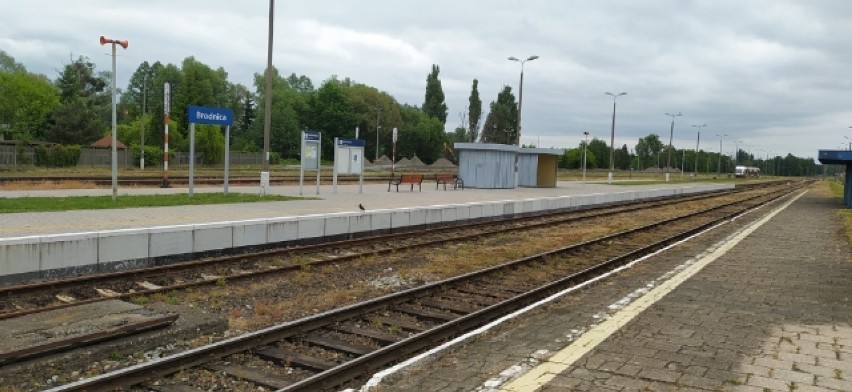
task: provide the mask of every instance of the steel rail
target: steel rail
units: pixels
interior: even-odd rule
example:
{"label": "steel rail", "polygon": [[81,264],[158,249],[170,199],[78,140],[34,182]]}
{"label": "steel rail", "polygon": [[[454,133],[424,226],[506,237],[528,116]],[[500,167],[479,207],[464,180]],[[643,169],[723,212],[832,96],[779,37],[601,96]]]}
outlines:
{"label": "steel rail", "polygon": [[[449,286],[551,257],[632,234],[652,230],[686,218],[716,212],[729,207],[741,207],[678,234],[672,235],[641,248],[633,250],[595,266],[542,286],[513,298],[488,307],[402,341],[385,347],[298,382],[282,390],[313,390],[335,386],[383,366],[411,353],[458,334],[462,331],[482,324],[569,284],[607,270],[612,269],[638,255],[649,253],[767,203],[744,206],[742,200],[664,220],[640,227],[534,255],[426,285],[413,288],[271,327],[163,358],[54,388],[48,391],[102,391],[125,387],[168,375],[210,361],[270,344],[282,339],[303,333],[403,302]],[[793,192],[789,190],[781,195],[773,195],[773,201]]]}
{"label": "steel rail", "polygon": [[[0,313],[0,320],[114,299],[124,299],[199,286],[220,284],[220,279],[227,281],[236,281],[295,270],[303,268],[343,262],[370,255],[377,255],[468,240],[486,235],[495,235],[581,221],[667,205],[720,196],[715,193],[672,199],[666,199],[643,203],[590,208],[583,210],[560,211],[556,213],[536,216],[543,219],[558,218],[536,223],[524,222],[530,217],[520,217],[496,221],[508,225],[521,223],[521,226],[494,227],[494,221],[468,223],[446,227],[431,228],[415,232],[409,231],[352,239],[304,245],[293,247],[263,250],[245,254],[238,254],[173,264],[71,278],[21,285],[0,287],[0,295],[10,298],[34,291],[60,290],[69,287],[87,285],[118,279],[149,279],[178,271],[206,268],[211,268],[218,264],[241,262],[247,259],[273,257],[278,255],[312,251],[321,251],[326,248],[343,248],[383,242],[395,242],[401,239],[414,238],[429,234],[439,235],[448,230],[467,230],[486,227],[488,231],[422,241],[412,244],[396,244],[390,247],[341,256],[333,256],[303,264],[297,264],[261,269],[208,279],[203,279],[164,286],[156,289],[146,289],[105,297],[95,297],[72,302],[10,312]],[[591,213],[587,215],[571,216],[579,213]]]}

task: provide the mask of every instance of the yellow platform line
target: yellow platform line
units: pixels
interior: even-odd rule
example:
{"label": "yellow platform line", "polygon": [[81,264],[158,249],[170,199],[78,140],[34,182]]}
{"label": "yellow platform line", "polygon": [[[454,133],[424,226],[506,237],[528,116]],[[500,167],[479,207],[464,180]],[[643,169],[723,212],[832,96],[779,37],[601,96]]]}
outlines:
{"label": "yellow platform line", "polygon": [[725,254],[732,248],[773,217],[806,193],[803,192],[766,216],[751,225],[727,242],[665,282],[656,287],[621,310],[603,322],[592,328],[581,336],[574,342],[533,368],[528,372],[500,387],[499,391],[508,392],[529,392],[534,391],[544,386],[553,379],[590,351],[641,313],[712,262]]}

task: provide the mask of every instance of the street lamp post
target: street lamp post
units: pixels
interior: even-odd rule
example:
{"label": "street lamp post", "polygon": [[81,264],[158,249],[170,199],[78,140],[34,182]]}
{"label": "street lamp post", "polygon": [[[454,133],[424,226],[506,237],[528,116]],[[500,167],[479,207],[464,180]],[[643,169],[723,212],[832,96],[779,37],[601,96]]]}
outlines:
{"label": "street lamp post", "polygon": [[540,57],[536,55],[534,55],[524,60],[521,60],[513,56],[509,57],[508,60],[512,61],[521,62],[521,69],[519,85],[518,115],[517,122],[516,137],[515,144],[520,146],[521,124],[522,101],[523,93],[523,77],[524,73],[523,69],[526,62],[535,60]]}
{"label": "street lamp post", "polygon": [[[513,56],[507,58],[509,59],[507,60],[519,62],[521,63],[521,68],[519,85],[518,112],[516,130],[516,137],[515,144],[520,148],[521,124],[522,103],[523,91],[523,78],[524,74],[523,69],[526,62],[535,60],[540,57],[536,55],[533,55],[524,60],[521,60]],[[518,182],[518,156],[516,154],[514,172],[514,185],[517,186]]]}
{"label": "street lamp post", "polygon": [[116,100],[116,44],[121,45],[125,50],[128,46],[128,40],[113,40],[100,35],[100,45],[111,44],[112,70],[111,80],[112,110],[112,137],[111,141],[112,147],[111,151],[112,165],[112,198],[114,202],[117,197],[117,123]]}
{"label": "street lamp post", "polygon": [[263,143],[263,149],[262,166],[260,184],[260,195],[266,195],[269,190],[269,166],[270,144],[271,122],[272,100],[272,66],[273,44],[274,10],[274,0],[269,0],[268,23],[267,60],[265,75],[264,106]]}
{"label": "street lamp post", "polygon": [[723,138],[729,136],[726,134],[716,134],[716,136],[720,138],[720,142],[719,155],[718,161],[717,176],[719,176],[720,178],[721,172],[721,167],[722,147],[722,142]]}
{"label": "street lamp post", "polygon": [[706,122],[705,124],[695,125],[691,125],[694,127],[698,129],[697,135],[696,146],[695,153],[696,151],[695,164],[694,172],[694,176],[697,180],[697,173],[699,162],[699,152],[700,134],[701,128],[705,127],[707,126]]}
{"label": "street lamp post", "polygon": [[616,101],[619,96],[627,95],[627,93],[623,92],[616,94],[609,92],[605,92],[605,95],[609,95],[613,97],[613,110],[611,126],[611,134],[610,153],[609,160],[610,166],[608,176],[608,183],[611,184],[613,179],[614,165],[613,155],[614,149],[614,131],[615,127],[616,105]]}
{"label": "street lamp post", "polygon": [[584,139],[583,162],[583,181],[585,184],[586,178],[586,170],[587,166],[586,153],[587,149],[589,132],[584,130],[583,135],[584,133]]}
{"label": "street lamp post", "polygon": [[665,113],[665,115],[672,117],[670,132],[670,139],[668,148],[667,161],[666,173],[665,177],[665,181],[668,182],[669,180],[671,164],[672,142],[673,137],[674,121],[675,117],[682,116],[682,113],[679,112],[675,114]]}

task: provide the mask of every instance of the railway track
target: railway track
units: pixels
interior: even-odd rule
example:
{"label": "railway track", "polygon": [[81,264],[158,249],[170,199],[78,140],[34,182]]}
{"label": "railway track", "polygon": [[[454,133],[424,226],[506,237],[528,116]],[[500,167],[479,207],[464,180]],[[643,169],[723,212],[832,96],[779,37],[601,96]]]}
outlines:
{"label": "railway track", "polygon": [[631,229],[523,258],[437,282],[417,287],[264,329],[164,358],[54,388],[50,391],[95,391],[128,388],[135,390],[177,391],[198,390],[255,390],[260,387],[287,391],[306,390],[329,390],[349,385],[379,369],[549,295],[593,278],[696,233],[790,194],[794,188],[782,191],[733,201],[647,224]]}
{"label": "railway track", "polygon": [[676,205],[695,204],[706,200],[745,193],[741,191],[698,195],[676,199],[658,200],[636,204],[602,207],[585,210],[564,212],[535,217],[526,217],[503,221],[470,223],[451,227],[441,227],[415,232],[394,233],[355,239],[265,250],[160,266],[28,284],[0,287],[0,297],[5,299],[0,305],[0,320],[112,299],[125,299],[199,286],[211,286],[269,275],[286,273],[323,265],[341,263],[371,255],[387,254],[419,248],[432,247],[451,242],[459,242],[518,231],[575,223],[580,221],[656,208],[666,208]]}

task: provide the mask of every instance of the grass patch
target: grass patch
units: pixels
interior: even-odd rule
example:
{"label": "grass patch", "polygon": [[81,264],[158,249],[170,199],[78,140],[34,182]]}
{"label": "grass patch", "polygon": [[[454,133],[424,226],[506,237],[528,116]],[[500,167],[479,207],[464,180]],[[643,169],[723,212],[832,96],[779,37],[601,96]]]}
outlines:
{"label": "grass patch", "polygon": [[221,193],[197,193],[191,197],[186,194],[152,195],[130,195],[118,196],[114,202],[111,196],[48,197],[0,198],[0,213],[41,212],[76,210],[116,209],[128,208],[197,205],[257,202],[303,200],[317,199],[311,198],[271,195],[262,196],[253,194],[230,193],[226,196]]}
{"label": "grass patch", "polygon": [[[838,210],[838,215],[844,223],[845,228],[846,236],[850,244],[852,244],[852,209],[843,208]],[[842,200],[843,198],[844,184],[842,183],[832,181],[828,183],[830,188],[833,195],[838,198]]]}

